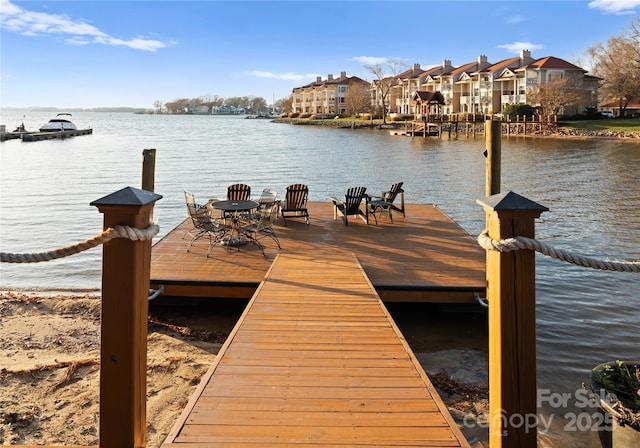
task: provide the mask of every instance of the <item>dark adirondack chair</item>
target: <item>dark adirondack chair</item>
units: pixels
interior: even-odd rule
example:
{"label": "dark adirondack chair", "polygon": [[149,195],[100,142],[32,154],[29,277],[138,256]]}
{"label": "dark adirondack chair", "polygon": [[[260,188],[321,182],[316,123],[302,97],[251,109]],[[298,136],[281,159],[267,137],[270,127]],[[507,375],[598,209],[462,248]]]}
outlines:
{"label": "dark adirondack chair", "polygon": [[251,192],[251,187],[248,185],[239,183],[237,184],[229,185],[227,189],[227,200],[250,200]]}
{"label": "dark adirondack chair", "polygon": [[[248,185],[240,183],[228,185],[227,192],[227,200],[239,201],[250,200],[251,196],[251,187]],[[234,213],[225,211],[222,216],[225,218],[229,217]]]}
{"label": "dark adirondack chair", "polygon": [[308,225],[309,223],[309,215],[307,207],[308,193],[308,186],[303,184],[292,184],[287,187],[286,190],[285,198],[281,205],[280,213],[286,227],[286,217],[303,217]]}
{"label": "dark adirondack chair", "polygon": [[345,225],[348,225],[348,216],[356,216],[362,218],[368,225],[368,213],[361,210],[360,206],[363,200],[366,196],[366,187],[359,186],[361,187],[353,187],[348,189],[343,200],[333,197],[330,198],[334,206],[334,221],[339,216],[343,217]]}
{"label": "dark adirondack chair", "polygon": [[[368,214],[372,214],[377,224],[377,218],[384,214],[386,214],[391,222],[393,222],[392,211],[394,210],[401,213],[404,218],[405,216],[404,190],[402,189],[403,181],[392,185],[388,191],[383,191],[380,196],[368,196],[367,203]],[[399,195],[400,197],[400,206],[395,205],[394,202]],[[375,216],[377,212],[378,217]]]}

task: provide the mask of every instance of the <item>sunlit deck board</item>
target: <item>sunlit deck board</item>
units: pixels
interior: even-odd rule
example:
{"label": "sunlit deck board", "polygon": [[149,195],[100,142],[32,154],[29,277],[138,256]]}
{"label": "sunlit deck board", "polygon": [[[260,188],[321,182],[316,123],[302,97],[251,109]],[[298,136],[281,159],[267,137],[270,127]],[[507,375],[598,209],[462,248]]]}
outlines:
{"label": "sunlit deck board", "polygon": [[298,220],[288,220],[286,228],[278,219],[276,230],[282,246],[280,251],[271,239],[262,240],[266,247],[266,259],[254,245],[245,245],[237,251],[216,246],[207,259],[208,240],[202,239],[196,242],[188,254],[186,250],[189,238],[181,238],[191,227],[190,221],[185,221],[155,244],[152,250],[151,281],[154,286],[164,284],[166,296],[225,297],[237,297],[249,299],[263,278],[276,254],[315,254],[320,257],[327,252],[342,251],[355,254],[383,301],[415,301],[472,302],[475,291],[485,295],[485,253],[470,236],[438,208],[432,205],[407,204],[407,217],[395,214],[393,225],[383,217],[377,224],[366,225],[362,220],[350,218],[349,226],[345,226],[341,220],[334,221],[331,203],[310,203],[309,208],[311,217],[309,226]]}
{"label": "sunlit deck board", "polygon": [[[165,442],[162,447],[304,447],[371,447],[375,446],[468,447],[467,443],[353,255],[343,252],[318,258],[310,254],[285,254],[278,256]],[[299,281],[299,272],[304,272],[304,282]]]}

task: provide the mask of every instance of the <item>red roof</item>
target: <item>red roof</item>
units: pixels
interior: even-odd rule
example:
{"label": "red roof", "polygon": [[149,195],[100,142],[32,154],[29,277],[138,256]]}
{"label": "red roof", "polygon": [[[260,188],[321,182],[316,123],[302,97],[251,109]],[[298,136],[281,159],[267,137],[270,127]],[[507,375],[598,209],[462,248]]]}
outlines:
{"label": "red roof", "polygon": [[546,56],[548,57],[541,58],[527,65],[522,67],[521,69],[552,69],[575,70],[579,70],[585,72],[587,71],[583,69],[562,59],[551,56]]}
{"label": "red roof", "polygon": [[452,71],[451,75],[463,74],[462,73],[475,71],[477,69],[478,63],[479,62],[475,61],[466,64]]}
{"label": "red roof", "polygon": [[520,56],[516,57],[505,59],[494,64],[487,68],[488,71],[495,72],[499,71],[505,68],[510,67],[512,64],[519,63],[521,60]]}

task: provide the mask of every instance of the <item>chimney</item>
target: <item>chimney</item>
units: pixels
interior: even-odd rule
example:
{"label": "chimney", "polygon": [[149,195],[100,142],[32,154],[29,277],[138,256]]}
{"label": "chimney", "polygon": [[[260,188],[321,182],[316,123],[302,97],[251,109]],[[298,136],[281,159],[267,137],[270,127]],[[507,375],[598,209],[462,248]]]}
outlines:
{"label": "chimney", "polygon": [[322,80],[321,76],[317,76],[316,81],[317,82],[319,83],[323,81]]}
{"label": "chimney", "polygon": [[340,74],[340,79],[344,79],[348,76],[346,76],[346,72],[344,71],[343,70]]}
{"label": "chimney", "polygon": [[478,59],[478,63],[481,64],[486,64],[487,62],[487,56],[485,55],[480,55]]}
{"label": "chimney", "polygon": [[328,74],[328,76],[327,80],[329,81],[333,81],[333,76],[332,74]]}
{"label": "chimney", "polygon": [[451,60],[443,60],[443,62],[442,66],[444,70],[452,68],[451,64]]}
{"label": "chimney", "polygon": [[416,72],[421,70],[420,64],[418,63],[414,63],[412,66],[412,72]]}

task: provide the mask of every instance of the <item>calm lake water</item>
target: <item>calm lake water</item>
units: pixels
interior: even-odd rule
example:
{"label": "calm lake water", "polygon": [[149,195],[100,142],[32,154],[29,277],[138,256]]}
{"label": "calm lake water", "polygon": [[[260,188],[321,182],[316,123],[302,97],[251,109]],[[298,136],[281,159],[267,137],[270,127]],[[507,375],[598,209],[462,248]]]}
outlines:
{"label": "calm lake water", "polygon": [[[224,196],[229,183],[248,182],[256,193],[269,186],[283,195],[286,185],[299,182],[309,184],[311,201],[328,201],[328,197],[360,184],[375,192],[404,180],[407,203],[435,203],[474,237],[484,228],[484,212],[475,201],[484,197],[485,177],[484,138],[480,137],[410,139],[380,131],[298,126],[227,116],[163,116],[114,113],[75,113],[73,119],[80,128],[93,127],[94,135],[38,142],[4,141],[0,146],[0,239],[2,252],[32,253],[46,251],[77,243],[101,233],[103,216],[88,203],[127,186],[140,187],[143,148],[157,148],[155,190],[164,197],[153,210],[163,236],[186,217],[183,190],[192,190],[199,200]],[[502,143],[502,191],[511,190],[549,208],[536,223],[537,238],[555,247],[583,255],[612,260],[640,260],[640,142],[513,138]],[[578,426],[572,416],[581,412],[578,389],[594,365],[614,359],[640,359],[640,275],[599,271],[579,267],[537,255],[537,293],[538,387],[549,394],[570,394],[565,406],[556,406],[553,400],[541,400],[540,413],[553,421],[548,436],[572,446],[599,446],[596,434],[585,429],[585,420]],[[74,256],[45,263],[0,265],[0,290],[99,290],[101,251],[99,247]],[[470,340],[486,350],[485,318],[461,318],[457,328],[455,317],[432,319],[432,307],[419,308],[425,315],[413,313],[412,325],[425,331],[408,338],[417,353],[468,345]],[[1,122],[10,130],[22,123],[32,131],[52,117],[51,113],[3,111]],[[428,335],[439,340],[431,344]]]}

